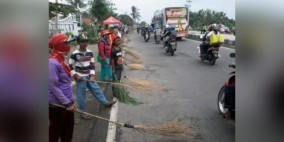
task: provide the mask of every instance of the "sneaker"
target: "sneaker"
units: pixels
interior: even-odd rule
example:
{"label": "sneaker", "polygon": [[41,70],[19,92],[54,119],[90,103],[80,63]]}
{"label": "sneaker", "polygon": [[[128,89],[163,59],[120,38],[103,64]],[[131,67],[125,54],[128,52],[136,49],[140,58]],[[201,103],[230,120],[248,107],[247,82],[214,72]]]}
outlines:
{"label": "sneaker", "polygon": [[103,106],[107,107],[105,108],[110,107],[116,103],[118,101],[112,101],[110,102],[109,102]]}

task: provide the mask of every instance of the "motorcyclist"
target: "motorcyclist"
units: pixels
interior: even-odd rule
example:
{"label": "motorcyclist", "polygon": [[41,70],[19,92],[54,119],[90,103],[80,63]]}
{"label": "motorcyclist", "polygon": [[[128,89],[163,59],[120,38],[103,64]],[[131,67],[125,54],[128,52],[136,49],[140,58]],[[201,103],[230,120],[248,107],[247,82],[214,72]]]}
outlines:
{"label": "motorcyclist", "polygon": [[206,54],[209,47],[220,47],[220,45],[217,41],[217,43],[214,41],[212,40],[216,40],[210,36],[215,36],[219,34],[220,34],[218,30],[217,31],[217,26],[214,24],[213,24],[209,26],[208,29],[208,30],[204,35],[202,39],[203,43],[200,45],[200,49],[201,53],[200,56],[204,56]]}
{"label": "motorcyclist", "polygon": [[[164,43],[164,47],[167,51],[167,46],[166,46],[168,43],[170,39],[176,39],[177,34],[174,27],[172,26],[166,25],[166,27],[163,34],[162,38],[164,39],[165,37]],[[166,38],[167,36],[170,38]]]}

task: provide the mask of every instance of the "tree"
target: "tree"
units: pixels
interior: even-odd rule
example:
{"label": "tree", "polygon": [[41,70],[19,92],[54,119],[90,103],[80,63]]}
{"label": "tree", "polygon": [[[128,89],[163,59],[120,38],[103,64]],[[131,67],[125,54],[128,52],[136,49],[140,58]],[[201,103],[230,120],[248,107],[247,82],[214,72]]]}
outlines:
{"label": "tree", "polygon": [[117,17],[122,23],[126,25],[131,26],[134,24],[134,20],[128,15],[126,14],[122,14]]}
{"label": "tree", "polygon": [[55,3],[49,2],[49,17],[50,19],[56,16],[56,12],[57,10],[58,14],[62,14],[64,18],[65,17],[68,16],[69,13],[76,13],[77,11],[74,7],[69,5],[58,3],[57,4]]}
{"label": "tree", "polygon": [[140,22],[139,26],[146,26],[146,22],[145,21],[141,21],[143,22]]}
{"label": "tree", "polygon": [[118,15],[114,12],[112,6],[114,4],[106,0],[93,0],[89,3],[91,3],[91,6],[90,13],[97,18],[98,21],[101,22],[110,16],[118,17],[116,16]]}
{"label": "tree", "polygon": [[76,8],[84,8],[88,5],[85,3],[85,0],[66,0],[69,4]]}
{"label": "tree", "polygon": [[137,22],[137,20],[140,20],[141,16],[139,10],[136,6],[132,6],[131,9],[132,12],[131,15],[134,21]]}
{"label": "tree", "polygon": [[226,16],[226,13],[222,12],[218,12],[207,9],[205,10],[202,9],[196,12],[190,12],[189,15],[189,23],[193,28],[194,29],[199,30],[205,25],[207,26],[214,23],[221,24],[225,25],[231,29],[232,28],[235,26],[235,21],[236,20],[230,19]]}

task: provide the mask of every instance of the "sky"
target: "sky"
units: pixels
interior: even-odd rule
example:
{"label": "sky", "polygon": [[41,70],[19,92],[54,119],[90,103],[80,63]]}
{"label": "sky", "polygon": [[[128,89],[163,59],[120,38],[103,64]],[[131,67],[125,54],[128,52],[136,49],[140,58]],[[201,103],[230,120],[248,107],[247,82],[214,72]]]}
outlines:
{"label": "sky", "polygon": [[[130,14],[131,12],[131,6],[135,6],[139,9],[141,16],[140,22],[141,21],[145,21],[148,23],[150,23],[155,11],[166,7],[185,6],[186,2],[186,0],[109,0],[111,1],[115,4],[115,8],[117,8],[116,12],[120,14],[126,14],[124,13]],[[201,9],[210,9],[216,11],[221,11],[225,12],[228,17],[234,19],[235,19],[235,0],[192,0],[190,10],[195,12]],[[58,2],[62,3],[66,3],[65,0],[58,0]],[[53,2],[56,0],[50,0],[49,1]]]}

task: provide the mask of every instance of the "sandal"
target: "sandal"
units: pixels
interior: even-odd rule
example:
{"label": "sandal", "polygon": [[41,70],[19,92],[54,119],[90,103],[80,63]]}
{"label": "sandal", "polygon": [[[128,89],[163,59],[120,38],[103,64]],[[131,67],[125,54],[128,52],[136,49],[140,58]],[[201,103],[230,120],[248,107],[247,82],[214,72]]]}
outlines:
{"label": "sandal", "polygon": [[82,114],[81,117],[83,119],[88,120],[92,119],[92,116],[84,114]]}

